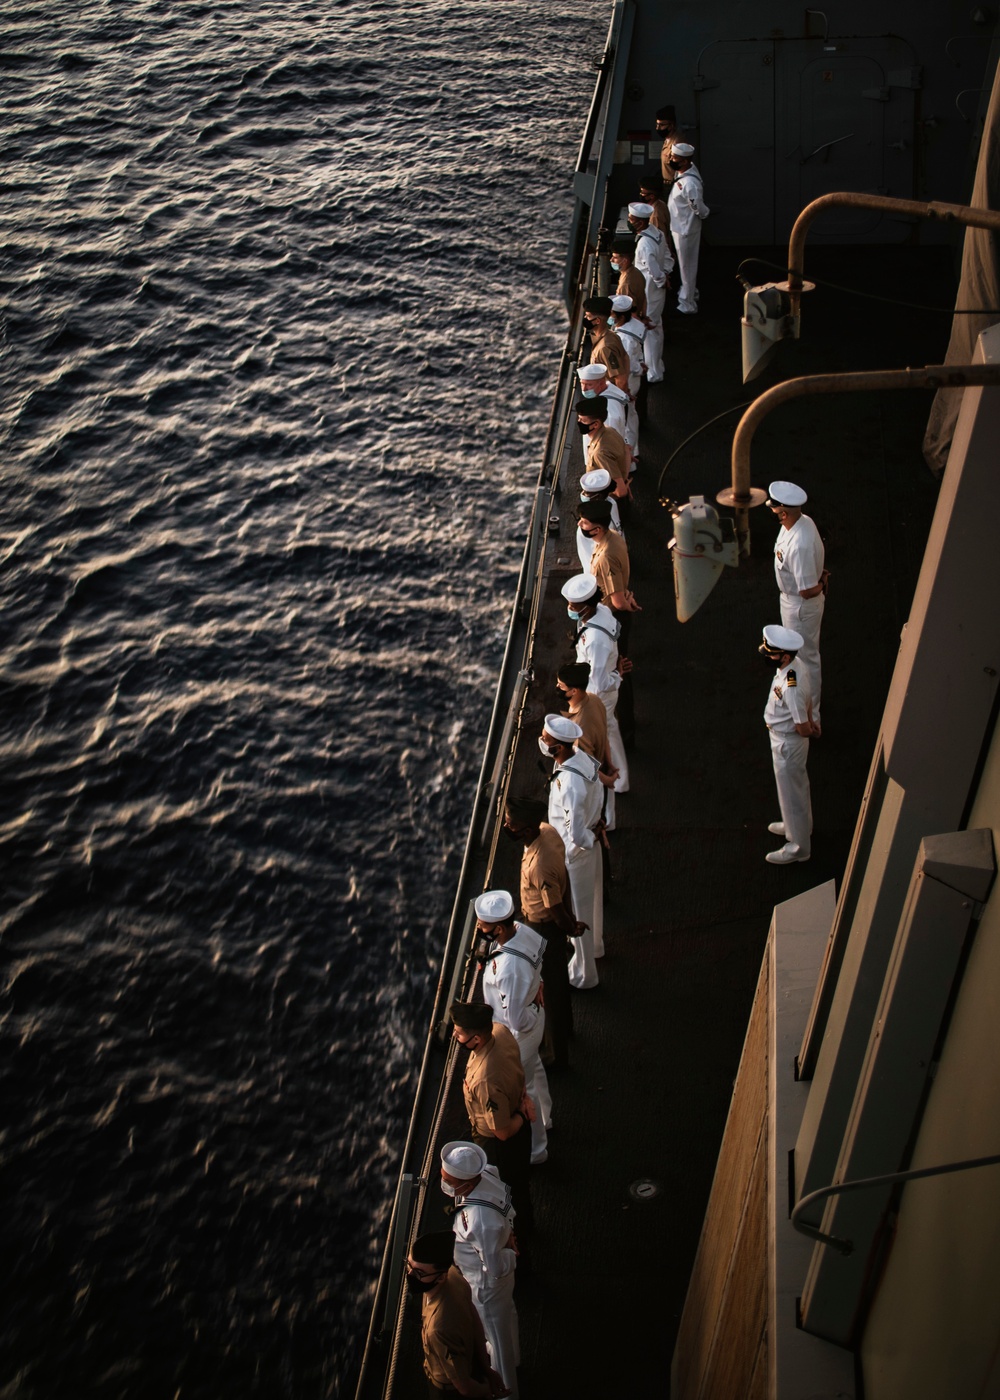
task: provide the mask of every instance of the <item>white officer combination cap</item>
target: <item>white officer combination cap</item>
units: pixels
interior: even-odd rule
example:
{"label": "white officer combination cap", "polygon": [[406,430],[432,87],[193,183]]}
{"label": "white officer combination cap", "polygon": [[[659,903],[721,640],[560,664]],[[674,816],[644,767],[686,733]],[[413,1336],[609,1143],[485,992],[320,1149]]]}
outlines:
{"label": "white officer combination cap", "polygon": [[448,1175],[458,1180],[467,1181],[481,1175],[488,1161],[485,1151],[477,1145],[460,1141],[446,1143],[441,1150],[441,1163]]}
{"label": "white officer combination cap", "polygon": [[579,484],[582,490],[589,493],[602,491],[608,489],[611,485],[612,480],[610,472],[605,469],[596,469],[581,476]]}
{"label": "white officer combination cap", "polygon": [[513,914],[514,902],[509,892],[505,890],[494,890],[482,893],[475,901],[475,914],[485,923],[497,923],[505,920]]}
{"label": "white officer combination cap", "polygon": [[583,736],[583,729],[573,721],[558,714],[546,714],[544,721],[544,730],[555,738],[559,739],[566,743],[572,743]]}
{"label": "white officer combination cap", "polygon": [[633,305],[633,300],[629,295],[617,295],[612,297],[612,307],[615,312],[630,310]]}
{"label": "white officer combination cap", "polygon": [[776,481],[769,484],[768,493],[770,499],[780,504],[795,508],[799,508],[805,504],[808,498],[806,492],[800,487],[791,482],[783,481]]}
{"label": "white officer combination cap", "polygon": [[633,202],[628,204],[628,211],[631,216],[641,219],[649,219],[653,213],[653,208],[650,204],[643,202]]}
{"label": "white officer combination cap", "polygon": [[695,152],[695,148],[691,144],[682,142],[683,143],[675,143],[672,149],[674,154],[682,158],[689,158],[693,156]]}
{"label": "white officer combination cap", "polygon": [[575,603],[585,602],[596,594],[598,590],[597,582],[593,575],[585,572],[571,577],[561,589],[561,594],[568,602]]}
{"label": "white officer combination cap", "polygon": [[779,625],[768,625],[763,628],[763,638],[768,647],[774,650],[782,652],[796,652],[804,645],[804,638],[797,632]]}
{"label": "white officer combination cap", "polygon": [[598,362],[580,367],[577,372],[579,378],[581,382],[589,382],[596,381],[606,376],[606,367]]}

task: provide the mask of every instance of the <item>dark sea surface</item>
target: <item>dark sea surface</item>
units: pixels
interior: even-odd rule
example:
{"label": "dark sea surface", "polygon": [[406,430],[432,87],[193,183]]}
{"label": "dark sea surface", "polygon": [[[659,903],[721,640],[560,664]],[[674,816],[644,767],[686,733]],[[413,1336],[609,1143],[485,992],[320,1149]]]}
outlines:
{"label": "dark sea surface", "polygon": [[0,32],[3,610],[0,616],[3,1290],[0,1397],[326,1397],[351,1390],[458,864],[565,324],[558,298],[573,164],[610,9],[607,0],[290,1],[54,0],[5,8]]}

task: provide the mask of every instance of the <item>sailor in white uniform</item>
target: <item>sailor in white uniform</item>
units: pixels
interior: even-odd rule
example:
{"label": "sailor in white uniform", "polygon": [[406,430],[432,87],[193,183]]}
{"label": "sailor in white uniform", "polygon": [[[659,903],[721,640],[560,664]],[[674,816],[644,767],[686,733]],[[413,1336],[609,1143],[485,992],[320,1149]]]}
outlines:
{"label": "sailor in white uniform", "polygon": [[606,426],[613,428],[620,434],[632,453],[635,447],[636,438],[629,428],[630,395],[608,381],[606,367],[599,362],[579,367],[577,372],[582,398],[587,399],[602,397],[608,402],[608,412],[605,421]]}
{"label": "sailor in white uniform", "polygon": [[454,1262],[469,1285],[473,1301],[484,1328],[493,1366],[513,1397],[519,1395],[516,1370],[520,1360],[518,1321],[513,1295],[517,1257],[513,1237],[515,1215],[509,1187],[500,1178],[496,1167],[487,1164],[485,1151],[475,1144],[453,1141],[441,1148],[441,1190],[455,1201],[452,1225],[455,1237]]}
{"label": "sailor in white uniform", "polygon": [[648,332],[644,323],[633,312],[633,297],[622,294],[612,297],[613,314],[615,322],[614,328],[629,355],[630,363],[628,389],[633,401],[632,407],[641,386],[644,363],[644,342]]}
{"label": "sailor in white uniform", "polygon": [[478,932],[489,941],[483,961],[482,987],[485,1000],[491,1007],[495,1021],[506,1026],[517,1041],[528,1094],[535,1106],[536,1116],[531,1125],[532,1150],[531,1161],[536,1165],[547,1160],[547,1130],[551,1123],[552,1103],[546,1073],[539,1055],[545,1024],[541,987],[541,969],[546,940],[529,926],[513,920],[514,900],[506,889],[484,892],[474,901]]}
{"label": "sailor in white uniform", "polygon": [[603,802],[603,789],[598,776],[600,765],[592,756],[572,746],[584,733],[575,722],[556,714],[547,714],[538,744],[543,754],[554,759],[554,769],[549,791],[548,821],[563,839],[573,908],[576,919],[588,925],[587,931],[573,942],[573,954],[569,969],[571,987],[588,990],[598,984],[598,977],[595,959],[603,955],[603,867],[598,833]]}
{"label": "sailor in white uniform", "polygon": [[758,650],[765,660],[777,666],[763,717],[769,731],[781,820],[768,825],[770,833],[785,836],[785,844],[765,857],[771,864],[785,864],[809,860],[811,850],[812,814],[807,764],[810,736],[813,732],[808,673],[794,665],[796,654],[803,643],[800,634],[782,626],[770,625],[763,628],[763,641]]}
{"label": "sailor in white uniform", "polygon": [[671,232],[676,249],[681,282],[678,295],[678,310],[684,314],[696,314],[698,309],[697,275],[702,223],[710,211],[705,203],[702,177],[692,160],[696,148],[683,141],[674,145],[669,164],[676,173],[667,201]]}
{"label": "sailor in white uniform", "polygon": [[821,669],[819,641],[824,609],[827,576],[824,545],[814,521],[801,510],[807,501],[806,491],[787,480],[770,483],[767,503],[781,524],[774,548],[774,568],[779,593],[782,625],[801,634],[803,641],[797,658],[801,668],[809,672],[814,726],[820,731]]}
{"label": "sailor in white uniform", "polygon": [[645,278],[647,303],[646,316],[648,327],[644,349],[648,383],[656,383],[662,380],[664,371],[662,358],[663,336],[662,312],[665,304],[667,279],[675,264],[666,234],[651,225],[652,206],[642,201],[628,204],[628,224],[636,235],[635,265]]}
{"label": "sailor in white uniform", "polygon": [[[617,501],[612,492],[613,481],[610,473],[604,468],[583,474],[580,479],[580,502],[598,499],[607,500],[611,507],[611,528],[624,538]],[[594,550],[594,541],[583,532],[578,521],[576,536],[576,544],[582,570],[589,572],[590,560]]]}
{"label": "sailor in white uniform", "polygon": [[595,578],[589,572],[572,577],[562,588],[562,596],[567,600],[569,617],[577,623],[576,661],[589,663],[591,669],[588,691],[600,697],[607,713],[609,746],[612,765],[619,771],[614,787],[615,793],[626,793],[629,788],[629,768],[616,711],[620,685],[618,642],[620,624],[607,607],[598,601],[600,596]]}

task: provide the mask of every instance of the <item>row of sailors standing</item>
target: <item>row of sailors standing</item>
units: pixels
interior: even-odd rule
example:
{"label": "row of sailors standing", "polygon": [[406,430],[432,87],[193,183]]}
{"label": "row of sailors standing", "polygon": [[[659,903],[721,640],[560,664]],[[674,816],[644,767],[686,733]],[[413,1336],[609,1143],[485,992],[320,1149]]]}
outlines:
{"label": "row of sailors standing", "polygon": [[580,367],[576,418],[585,443],[576,542],[582,572],[567,580],[561,591],[575,632],[574,658],[557,668],[557,709],[545,715],[537,745],[553,767],[547,802],[528,795],[510,797],[505,810],[504,833],[522,848],[519,888],[520,920],[510,891],[488,890],[475,901],[483,1001],[452,1004],[453,1038],[470,1053],[462,1085],[472,1142],[448,1142],[441,1151],[441,1188],[454,1202],[452,1231],[426,1233],[413,1243],[406,1266],[410,1284],[421,1294],[425,1370],[431,1395],[517,1396],[518,1328],[513,1292],[515,1268],[530,1265],[534,1226],[530,1187],[531,1168],[547,1161],[552,1099],[542,1053],[546,1045],[552,1066],[566,1066],[572,1027],[571,987],[582,992],[598,985],[598,961],[604,955],[602,842],[616,824],[615,800],[630,788],[621,698],[629,689],[631,664],[625,654],[632,615],[641,610],[630,588],[630,564],[621,518],[640,459],[636,398],[645,372],[651,384],[663,380],[663,307],[673,260],[666,228],[667,213],[653,186],[642,185],[651,200],[629,206],[632,239],[615,241],[613,264],[619,278],[616,296],[588,298],[583,307],[591,339],[591,363]]}
{"label": "row of sailors standing", "polygon": [[569,617],[576,624],[575,657],[556,672],[559,710],[546,714],[537,744],[554,766],[547,802],[529,795],[508,798],[503,831],[521,850],[518,920],[513,896],[506,890],[488,890],[474,901],[484,1002],[455,1002],[451,1008],[454,1039],[470,1053],[462,1084],[472,1142],[450,1142],[441,1150],[441,1188],[454,1201],[453,1230],[426,1234],[414,1241],[406,1265],[411,1286],[421,1293],[425,1370],[431,1396],[518,1396],[519,1346],[513,1270],[530,1266],[534,1229],[530,1182],[531,1169],[547,1161],[552,1098],[542,1057],[543,1036],[549,1043],[553,1066],[566,1066],[572,1027],[571,986],[582,991],[598,985],[597,960],[604,954],[602,830],[614,826],[614,796],[628,789],[628,764],[615,709],[629,662],[618,653],[620,625],[609,603],[617,603],[625,616],[638,608],[628,588],[628,561],[621,536],[611,531],[612,478],[606,468],[584,474],[586,500],[579,507],[591,568],[569,579],[562,590]]}

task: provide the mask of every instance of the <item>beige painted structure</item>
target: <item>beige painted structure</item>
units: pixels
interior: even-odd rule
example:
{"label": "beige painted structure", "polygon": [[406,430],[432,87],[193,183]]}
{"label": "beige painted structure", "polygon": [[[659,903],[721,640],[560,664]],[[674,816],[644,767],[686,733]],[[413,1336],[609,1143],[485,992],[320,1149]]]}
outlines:
{"label": "beige painted structure", "polygon": [[[674,1360],[672,1400],[770,1396],[790,1400],[852,1396],[855,1361],[860,1364],[865,1400],[959,1400],[1000,1395],[1000,1291],[994,1282],[1000,1237],[1000,1166],[832,1197],[813,1224],[854,1244],[850,1255],[789,1234],[789,1195],[781,1173],[782,1154],[794,1143],[794,1200],[826,1185],[1000,1152],[1000,894],[993,888],[1000,821],[1000,744],[996,731],[1000,658],[1000,577],[993,538],[1000,499],[1000,389],[966,389],[914,602],[904,634],[837,909],[816,890],[777,909]],[[801,924],[818,975],[808,1012],[789,922]],[[797,1017],[802,1028],[797,1082],[776,1049]],[[981,335],[975,360],[1000,364],[1000,326]],[[758,1243],[761,1190],[766,1208],[767,1248]]]}

